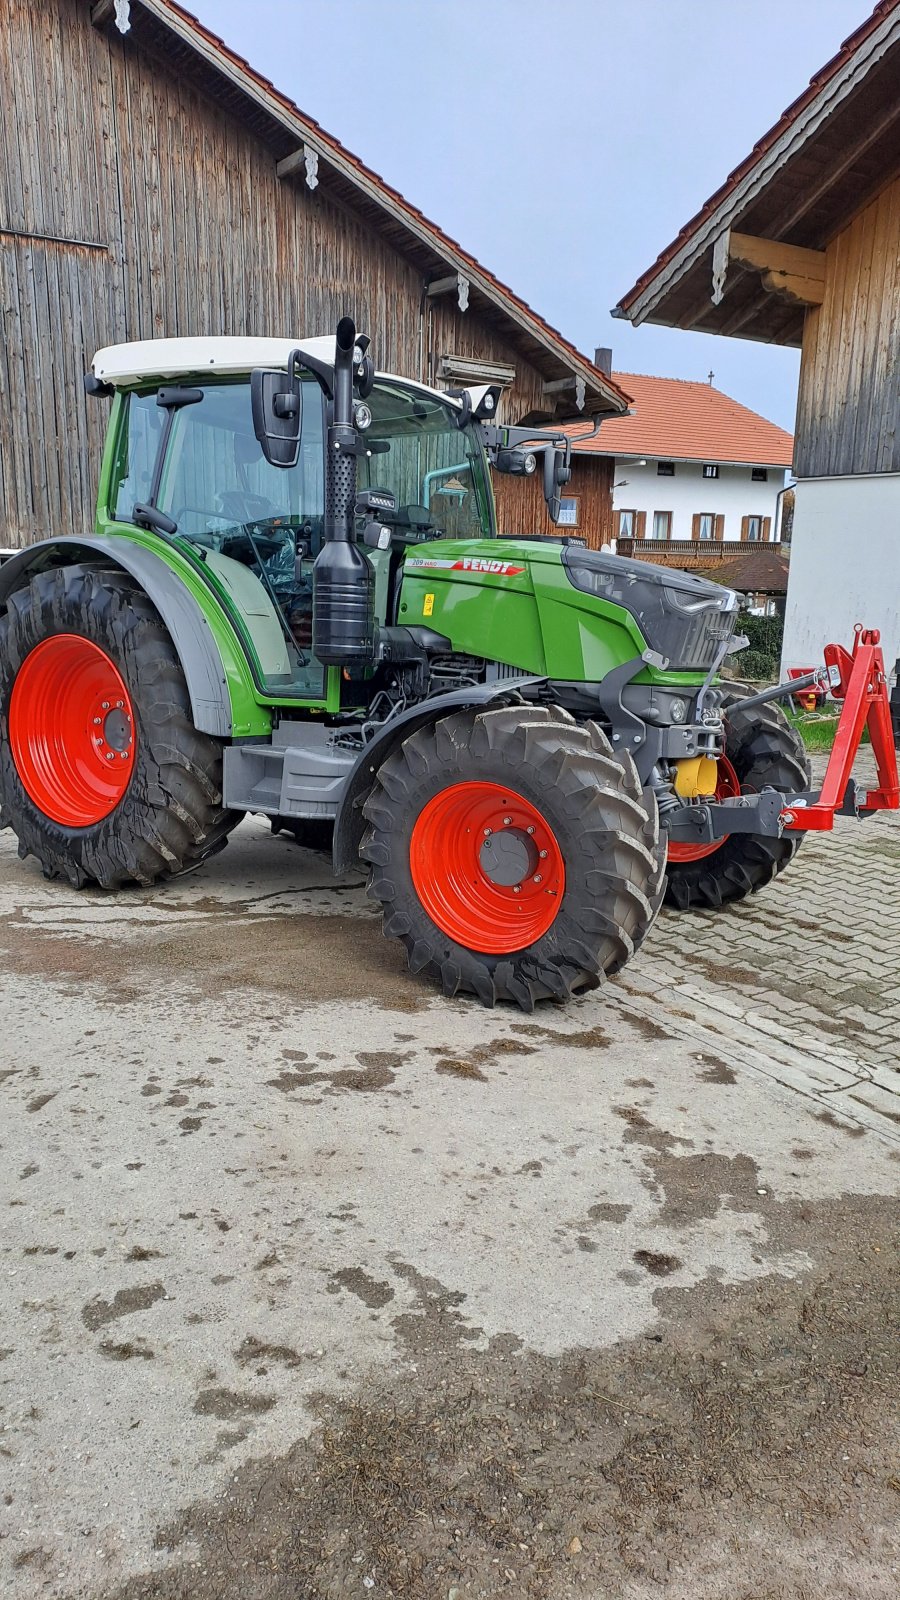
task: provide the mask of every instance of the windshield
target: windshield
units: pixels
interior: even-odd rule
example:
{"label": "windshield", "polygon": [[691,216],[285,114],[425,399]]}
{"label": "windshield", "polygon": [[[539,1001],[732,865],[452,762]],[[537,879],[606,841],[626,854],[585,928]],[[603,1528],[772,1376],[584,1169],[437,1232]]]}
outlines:
{"label": "windshield", "polygon": [[[249,529],[264,530],[286,548],[300,531],[311,555],[320,548],[324,519],[323,410],[318,385],[311,378],[304,382],[301,451],[296,468],[280,469],[267,464],[252,429],[249,382],[221,383],[204,388],[201,401],[178,408],[173,416],[155,504],[177,523],[179,536],[241,558],[234,542]],[[425,537],[484,538],[493,533],[491,491],[478,438],[472,428],[457,429],[453,410],[436,397],[382,379],[367,401],[373,416],[358,463],[358,487],[387,489],[396,497],[397,513],[390,519],[401,532],[412,530]],[[130,395],[121,437],[113,516],[130,521],[135,502],[148,500],[165,417],[154,392]]]}
{"label": "windshield", "polygon": [[383,380],[377,384],[368,401],[373,420],[363,439],[367,453],[359,459],[358,487],[391,490],[396,498],[398,525],[416,527],[429,537],[482,538],[492,535],[489,488],[479,441],[471,428],[457,429],[453,412],[435,396]]}

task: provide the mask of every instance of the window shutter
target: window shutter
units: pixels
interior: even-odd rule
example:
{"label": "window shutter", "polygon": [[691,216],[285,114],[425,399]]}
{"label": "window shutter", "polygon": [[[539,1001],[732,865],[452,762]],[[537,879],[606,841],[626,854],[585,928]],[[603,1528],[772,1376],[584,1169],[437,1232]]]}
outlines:
{"label": "window shutter", "polygon": [[716,540],[722,541],[724,537],[724,514],[719,514],[715,515],[714,534]]}
{"label": "window shutter", "polygon": [[692,540],[699,541],[700,533],[700,514],[694,514],[692,517],[691,536]]}
{"label": "window shutter", "polygon": [[771,525],[772,521],[771,517],[764,517],[762,520],[762,527],[761,536],[762,540],[767,542],[770,540],[771,532]]}
{"label": "window shutter", "polygon": [[741,530],[740,537],[742,541],[746,541],[748,538],[749,526],[749,516],[743,516],[741,522]]}
{"label": "window shutter", "polygon": [[644,538],[646,526],[646,512],[642,510],[636,512],[635,521],[635,538]]}

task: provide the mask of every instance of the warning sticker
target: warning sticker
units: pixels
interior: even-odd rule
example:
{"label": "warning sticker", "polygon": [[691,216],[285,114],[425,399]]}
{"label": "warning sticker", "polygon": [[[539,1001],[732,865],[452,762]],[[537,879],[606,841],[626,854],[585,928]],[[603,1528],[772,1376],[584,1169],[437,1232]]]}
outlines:
{"label": "warning sticker", "polygon": [[432,616],[434,608],[435,595],[433,592],[425,594],[423,606],[423,616],[428,617]]}

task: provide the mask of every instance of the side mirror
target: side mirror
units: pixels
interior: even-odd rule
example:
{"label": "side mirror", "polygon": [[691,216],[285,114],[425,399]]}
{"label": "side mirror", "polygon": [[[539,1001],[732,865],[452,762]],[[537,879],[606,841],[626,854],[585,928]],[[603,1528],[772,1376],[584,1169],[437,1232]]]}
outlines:
{"label": "side mirror", "polygon": [[295,350],[289,355],[286,372],[257,369],[251,373],[251,400],[254,431],[265,458],[271,465],[281,468],[290,468],[296,465],[299,457],[302,416],[302,386],[300,377],[301,351]]}
{"label": "side mirror", "polygon": [[554,525],[558,524],[561,511],[561,499],[560,490],[571,479],[570,454],[570,446],[549,449],[544,452],[543,469],[543,490],[549,516]]}

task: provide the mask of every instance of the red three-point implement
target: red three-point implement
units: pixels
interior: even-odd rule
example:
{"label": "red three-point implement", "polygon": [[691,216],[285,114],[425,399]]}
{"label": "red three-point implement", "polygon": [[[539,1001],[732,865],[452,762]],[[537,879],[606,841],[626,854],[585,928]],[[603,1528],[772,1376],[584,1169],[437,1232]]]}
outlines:
{"label": "red three-point implement", "polygon": [[[796,803],[785,808],[780,819],[787,831],[826,831],[833,828],[835,814],[867,815],[880,810],[900,809],[900,790],[886,675],[879,631],[857,624],[851,653],[835,643],[825,647],[824,657],[831,674],[833,697],[844,702],[819,798],[810,804]],[[868,728],[877,768],[878,787],[859,797],[850,777],[864,729]]]}

